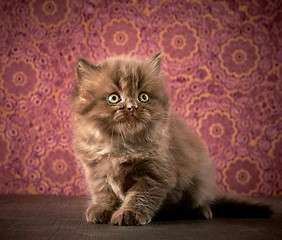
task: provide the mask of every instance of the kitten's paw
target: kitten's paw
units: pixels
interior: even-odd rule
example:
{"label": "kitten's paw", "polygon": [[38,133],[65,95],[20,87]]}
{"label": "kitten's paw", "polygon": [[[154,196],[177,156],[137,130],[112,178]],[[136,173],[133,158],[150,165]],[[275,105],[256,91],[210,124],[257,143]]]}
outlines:
{"label": "kitten's paw", "polygon": [[201,211],[204,217],[204,218],[208,219],[212,219],[213,217],[213,215],[209,205],[207,204],[208,205],[204,205],[201,207]]}
{"label": "kitten's paw", "polygon": [[111,219],[111,222],[112,224],[122,226],[122,225],[126,226],[137,225],[144,225],[150,222],[151,220],[151,216],[137,212],[133,210],[128,210],[118,209],[113,215]]}
{"label": "kitten's paw", "polygon": [[113,212],[109,210],[107,210],[102,207],[98,205],[91,205],[86,211],[86,218],[87,222],[98,223],[108,223],[110,220]]}

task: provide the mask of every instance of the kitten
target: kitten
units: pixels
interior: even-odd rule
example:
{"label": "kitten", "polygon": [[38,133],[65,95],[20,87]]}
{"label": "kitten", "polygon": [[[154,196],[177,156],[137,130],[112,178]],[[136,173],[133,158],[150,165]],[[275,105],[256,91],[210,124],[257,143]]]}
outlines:
{"label": "kitten", "polygon": [[[110,58],[97,66],[93,65],[82,59],[78,60],[76,68],[76,83],[71,102],[71,108],[75,126],[73,143],[73,147],[78,158],[82,161],[92,201],[86,212],[86,218],[88,222],[99,223],[111,223],[117,225],[143,225],[149,223],[157,213],[178,206],[186,210],[195,209],[204,217],[208,219],[212,218],[211,207],[215,206],[219,197],[215,181],[215,174],[212,164],[200,139],[191,132],[180,118],[170,109],[168,95],[165,90],[164,81],[160,74],[161,55],[159,53],[145,62],[134,58]],[[264,211],[265,215],[269,215],[271,211],[265,206],[254,205],[256,211]],[[222,202],[227,201],[233,201],[225,198]]]}

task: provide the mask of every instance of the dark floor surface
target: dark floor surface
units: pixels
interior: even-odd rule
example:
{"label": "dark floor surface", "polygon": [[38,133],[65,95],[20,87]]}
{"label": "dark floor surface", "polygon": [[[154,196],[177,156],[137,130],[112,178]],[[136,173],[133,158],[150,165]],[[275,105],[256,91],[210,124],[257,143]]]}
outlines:
{"label": "dark floor surface", "polygon": [[87,200],[85,196],[75,196],[70,197],[62,196],[48,196],[0,195],[0,240],[35,239],[72,239],[76,240],[83,239],[129,239],[136,240],[140,239],[145,240],[153,239],[160,240],[170,239],[174,240],[181,239],[188,239],[206,240],[210,239],[235,240],[260,240],[264,239],[269,240],[282,240],[282,197],[271,197],[259,198],[264,202],[272,205],[275,212],[271,218],[250,219],[234,218],[215,218],[211,220],[195,219],[186,220],[158,221],[145,226],[139,226],[121,227],[104,224],[92,224],[86,223],[84,213],[87,204]]}

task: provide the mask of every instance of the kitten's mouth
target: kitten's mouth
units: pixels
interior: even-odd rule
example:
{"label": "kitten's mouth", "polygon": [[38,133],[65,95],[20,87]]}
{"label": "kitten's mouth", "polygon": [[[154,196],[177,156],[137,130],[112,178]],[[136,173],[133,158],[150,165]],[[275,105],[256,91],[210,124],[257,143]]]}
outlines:
{"label": "kitten's mouth", "polygon": [[136,121],[140,120],[138,116],[134,111],[134,113],[130,112],[125,112],[127,113],[120,114],[114,117],[114,120],[119,123],[127,123],[138,122]]}
{"label": "kitten's mouth", "polygon": [[135,114],[136,113],[130,113],[127,115],[127,119],[131,121],[136,120],[138,119]]}

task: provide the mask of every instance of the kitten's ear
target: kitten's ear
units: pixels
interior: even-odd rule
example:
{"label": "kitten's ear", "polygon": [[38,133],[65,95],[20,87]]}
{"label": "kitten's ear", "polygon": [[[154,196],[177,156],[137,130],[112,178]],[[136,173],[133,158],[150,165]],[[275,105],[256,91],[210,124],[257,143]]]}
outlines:
{"label": "kitten's ear", "polygon": [[157,69],[158,74],[160,72],[161,62],[161,52],[159,52],[159,53],[150,58],[149,59],[149,63],[153,66],[156,71]]}
{"label": "kitten's ear", "polygon": [[90,89],[95,88],[97,85],[97,75],[99,74],[100,68],[101,67],[97,66],[91,64],[87,61],[84,59],[79,59],[77,63],[75,71],[76,77],[76,82],[73,94],[73,96],[78,96],[78,95],[84,98],[86,98],[89,94]]}
{"label": "kitten's ear", "polygon": [[87,61],[86,60],[81,58],[81,59],[78,60],[76,67],[76,82],[78,85],[83,84],[85,84],[93,78],[93,74],[94,74],[100,71],[100,67],[91,64]]}

